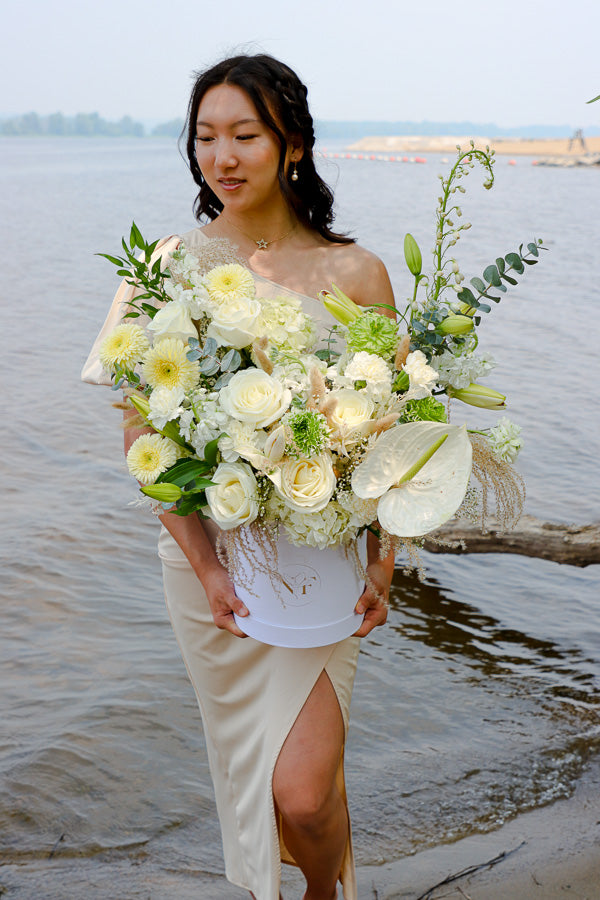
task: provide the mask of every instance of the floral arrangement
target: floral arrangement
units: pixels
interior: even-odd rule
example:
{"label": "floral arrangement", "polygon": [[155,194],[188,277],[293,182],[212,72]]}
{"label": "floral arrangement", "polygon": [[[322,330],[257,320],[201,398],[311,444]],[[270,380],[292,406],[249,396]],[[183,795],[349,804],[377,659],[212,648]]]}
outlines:
{"label": "floral arrangement", "polygon": [[522,498],[519,479],[511,466],[521,445],[518,427],[504,419],[488,431],[449,424],[443,396],[488,409],[504,408],[505,396],[478,383],[495,365],[490,356],[476,355],[476,328],[491,305],[539,255],[540,240],[498,259],[467,287],[451,250],[469,224],[453,224],[462,215],[454,196],[465,191],[460,181],[478,161],[486,171],[486,187],[493,183],[493,154],[472,149],[461,153],[443,185],[438,208],[433,274],[423,274],[421,253],[412,235],[405,236],[405,259],[414,279],[413,298],[391,319],[381,305],[361,308],[336,287],[319,295],[333,319],[330,333],[320,340],[315,323],[293,297],[263,298],[251,273],[226,242],[218,241],[224,261],[216,265],[182,246],[164,261],[155,243],[147,244],[134,223],[122,258],[105,255],[136,290],[120,325],[103,341],[99,355],[116,388],[125,387],[129,402],[153,431],[136,439],[126,459],[143,492],[163,509],[183,515],[196,511],[232,534],[244,526],[261,527],[276,535],[282,531],[291,543],[320,547],[351,543],[364,528],[377,529],[387,542],[421,537],[450,519],[472,494],[468,486],[472,473],[480,482],[484,500],[492,486],[508,520],[516,515]]}

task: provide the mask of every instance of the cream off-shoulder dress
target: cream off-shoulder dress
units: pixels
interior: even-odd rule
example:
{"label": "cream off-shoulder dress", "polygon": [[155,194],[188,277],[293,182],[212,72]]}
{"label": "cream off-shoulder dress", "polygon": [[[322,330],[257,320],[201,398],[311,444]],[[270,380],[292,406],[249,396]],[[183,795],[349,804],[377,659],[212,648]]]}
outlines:
{"label": "cream off-shoulder dress", "polygon": [[[360,641],[352,636],[335,644],[311,649],[292,649],[270,646],[249,638],[242,640],[214,626],[206,594],[180,547],[165,528],[161,529],[157,550],[162,562],[166,603],[174,631],[200,708],[221,829],[227,880],[252,892],[258,900],[278,900],[282,862],[296,864],[284,843],[272,792],[273,771],[284,741],[322,671],[327,673],[337,696],[347,734],[349,711]],[[119,323],[134,290],[123,282],[81,374],[84,382],[111,384],[98,359],[98,347],[105,336]],[[318,300],[297,293],[255,274],[261,295],[300,297],[304,310],[309,313],[325,331],[327,316]],[[209,241],[199,228],[181,237],[173,236],[162,241],[156,251],[165,256],[181,245],[201,255]],[[345,900],[358,898],[350,829],[340,874]],[[337,784],[347,808],[342,752],[337,772]],[[219,529],[209,521],[203,523],[214,545]],[[324,550],[323,565],[328,560]]]}

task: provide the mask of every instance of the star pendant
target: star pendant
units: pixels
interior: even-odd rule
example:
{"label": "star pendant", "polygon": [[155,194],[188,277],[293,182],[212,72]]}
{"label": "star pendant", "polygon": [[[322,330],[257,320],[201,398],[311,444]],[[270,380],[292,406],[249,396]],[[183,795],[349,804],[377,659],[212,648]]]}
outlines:
{"label": "star pendant", "polygon": [[262,250],[266,250],[268,247],[269,242],[263,239],[259,239],[261,240],[256,240],[256,242],[258,249]]}

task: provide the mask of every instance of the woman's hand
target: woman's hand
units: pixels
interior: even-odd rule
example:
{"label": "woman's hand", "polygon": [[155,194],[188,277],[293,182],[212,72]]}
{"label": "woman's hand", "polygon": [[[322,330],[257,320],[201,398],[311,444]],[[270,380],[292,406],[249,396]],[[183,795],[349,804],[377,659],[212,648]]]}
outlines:
{"label": "woman's hand", "polygon": [[359,614],[365,614],[363,622],[359,629],[355,632],[355,636],[364,637],[374,628],[386,622],[388,613],[388,601],[391,579],[389,568],[384,561],[378,560],[369,564],[366,569],[368,580],[364,590],[355,607],[355,612]]}
{"label": "woman's hand", "polygon": [[203,583],[216,627],[226,630],[238,637],[248,637],[237,625],[233,614],[243,617],[248,615],[248,609],[236,595],[234,586],[226,570],[222,567],[216,568],[209,573],[203,573]]}

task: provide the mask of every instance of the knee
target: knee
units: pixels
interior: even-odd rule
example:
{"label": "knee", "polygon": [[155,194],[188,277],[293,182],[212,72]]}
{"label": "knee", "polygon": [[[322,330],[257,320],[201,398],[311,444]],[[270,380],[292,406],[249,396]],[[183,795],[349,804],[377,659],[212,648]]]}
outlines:
{"label": "knee", "polygon": [[295,784],[274,786],[274,795],[277,806],[285,822],[291,827],[298,830],[314,833],[320,832],[327,824],[332,814],[335,803],[335,787],[325,791],[317,785]]}

